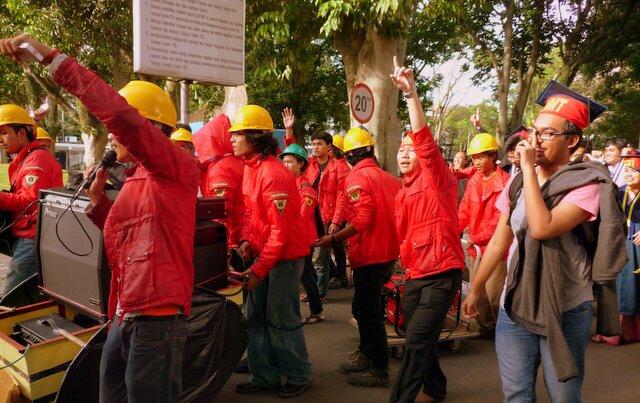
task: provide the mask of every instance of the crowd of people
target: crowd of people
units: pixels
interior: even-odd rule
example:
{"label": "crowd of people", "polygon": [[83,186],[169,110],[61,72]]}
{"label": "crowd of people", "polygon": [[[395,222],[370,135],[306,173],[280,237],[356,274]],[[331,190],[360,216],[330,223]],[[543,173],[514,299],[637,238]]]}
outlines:
{"label": "crowd of people", "polygon": [[[600,163],[582,133],[605,107],[552,81],[536,101],[543,107],[531,127],[514,129],[500,146],[494,135],[485,132],[477,115],[471,119],[479,132],[449,165],[428,128],[412,72],[395,58],[390,79],[401,93],[408,109],[411,129],[402,138],[397,154],[397,176],[382,169],[375,158],[375,136],[364,127],[352,127],[343,137],[321,132],[310,134],[311,157],[303,146],[305,134],[294,135],[295,113],[287,108],[282,113],[287,145],[282,151],[273,135],[274,121],[267,110],[257,105],[243,106],[232,118],[218,114],[195,135],[177,124],[175,107],[166,93],[152,82],[132,81],[118,92],[72,58],[26,35],[0,40],[0,53],[20,62],[23,43],[43,54],[42,64],[48,65],[53,79],[105,125],[118,162],[127,165],[126,179],[114,202],[103,192],[109,174],[101,167],[87,192],[91,202],[88,215],[102,231],[111,273],[109,316],[112,322],[100,364],[100,401],[177,401],[180,393],[182,358],[193,283],[193,243],[197,195],[225,199],[229,247],[239,255],[247,290],[246,314],[250,328],[247,352],[250,378],[234,387],[241,395],[269,390],[286,399],[303,394],[312,386],[312,371],[302,325],[322,322],[329,288],[352,285],[347,272],[347,256],[353,279],[352,313],[358,324],[359,344],[350,359],[336,368],[352,386],[391,387],[382,290],[399,260],[405,282],[402,308],[406,325],[405,354],[390,393],[390,402],[413,402],[420,393],[433,402],[447,397],[447,379],[440,366],[436,347],[448,312],[469,268],[470,292],[460,308],[467,317],[475,317],[483,337],[494,337],[505,401],[535,401],[536,370],[542,362],[546,388],[553,402],[580,402],[595,298],[603,319],[593,340],[613,345],[640,340],[640,319],[638,255],[640,244],[640,207],[635,207],[640,189],[640,155],[622,139],[608,140]],[[0,194],[0,208],[16,218],[8,289],[35,269],[35,202],[39,188],[61,186],[61,170],[39,137],[35,120],[19,105],[0,105],[0,143],[7,153],[16,154],[9,168],[11,191]],[[310,316],[302,320],[299,302],[309,302]]]}

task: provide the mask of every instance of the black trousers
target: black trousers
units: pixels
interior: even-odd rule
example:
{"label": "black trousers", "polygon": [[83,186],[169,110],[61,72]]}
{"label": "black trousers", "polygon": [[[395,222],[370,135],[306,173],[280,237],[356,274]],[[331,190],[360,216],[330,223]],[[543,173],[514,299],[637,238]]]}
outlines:
{"label": "black trousers", "polygon": [[303,272],[301,278],[301,282],[307,296],[311,315],[312,314],[318,315],[324,311],[320,300],[320,296],[317,284],[317,275],[316,270],[312,262],[312,256],[309,255],[305,257]]}
{"label": "black trousers", "polygon": [[360,338],[359,351],[371,360],[375,368],[387,371],[389,362],[386,330],[384,324],[384,319],[381,294],[383,284],[390,279],[395,261],[384,263],[370,265],[354,268],[354,293],[352,305],[352,313],[357,321]]}
{"label": "black trousers", "polygon": [[452,270],[438,275],[407,281],[403,301],[403,309],[407,326],[404,358],[390,397],[390,402],[400,402],[413,403],[421,388],[428,395],[435,398],[442,399],[446,396],[447,379],[440,367],[437,349],[437,343],[449,308],[457,291],[460,289],[462,270]]}

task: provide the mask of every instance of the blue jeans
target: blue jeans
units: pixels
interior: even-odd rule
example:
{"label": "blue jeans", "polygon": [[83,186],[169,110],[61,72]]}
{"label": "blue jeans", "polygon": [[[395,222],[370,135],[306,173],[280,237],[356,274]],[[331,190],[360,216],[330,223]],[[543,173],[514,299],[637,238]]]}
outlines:
{"label": "blue jeans", "polygon": [[247,305],[247,317],[249,324],[248,358],[252,374],[252,383],[273,388],[280,387],[280,375],[286,376],[288,383],[301,385],[311,382],[312,374],[303,331],[301,325],[300,306],[298,290],[304,263],[304,258],[279,262],[248,296]]}
{"label": "blue jeans", "polygon": [[313,263],[317,273],[317,281],[319,293],[320,297],[326,297],[327,295],[328,288],[330,277],[331,262],[330,261],[331,248],[319,247],[315,247],[313,254]]}
{"label": "blue jeans", "polygon": [[584,378],[585,360],[586,349],[589,341],[589,334],[593,315],[591,302],[587,301],[562,314],[562,324],[563,332],[579,372],[578,376],[565,382],[559,382],[555,370],[547,343],[547,338],[528,331],[513,322],[502,307],[499,312],[495,338],[496,349],[505,398],[505,402],[536,402],[535,385],[539,363],[543,364],[545,386],[552,402],[557,403],[573,403],[582,401],[581,389]]}
{"label": "blue jeans", "polygon": [[118,317],[113,321],[103,348],[100,365],[100,403],[141,402],[177,402],[181,393],[182,381],[182,355],[187,335],[186,317],[180,316],[171,316],[169,317],[138,317],[121,321]]}
{"label": "blue jeans", "polygon": [[13,255],[9,264],[9,272],[6,279],[3,295],[6,295],[15,287],[28,278],[37,273],[36,254],[36,244],[34,239],[19,238],[15,240],[12,246],[12,253]]}

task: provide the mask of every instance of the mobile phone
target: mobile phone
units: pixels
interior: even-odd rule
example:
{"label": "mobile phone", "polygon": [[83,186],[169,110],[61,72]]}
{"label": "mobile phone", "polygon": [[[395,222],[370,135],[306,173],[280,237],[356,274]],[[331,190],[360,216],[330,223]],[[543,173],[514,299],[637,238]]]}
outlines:
{"label": "mobile phone", "polygon": [[34,48],[31,44],[27,43],[23,43],[18,46],[20,50],[18,57],[22,62],[41,62],[44,60],[44,56]]}

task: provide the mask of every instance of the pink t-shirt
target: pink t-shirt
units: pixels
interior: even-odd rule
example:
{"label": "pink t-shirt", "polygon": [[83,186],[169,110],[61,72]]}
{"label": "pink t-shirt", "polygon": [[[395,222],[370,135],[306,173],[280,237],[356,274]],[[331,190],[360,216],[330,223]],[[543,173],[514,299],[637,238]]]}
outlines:
{"label": "pink t-shirt", "polygon": [[[561,302],[563,311],[573,308],[583,302],[593,299],[590,273],[591,263],[585,251],[575,259],[569,267],[562,267],[565,279],[565,293]],[[596,220],[599,210],[599,187],[595,182],[570,191],[561,201],[573,204],[590,214],[589,221]],[[524,192],[521,192],[509,224],[514,235],[513,241],[509,249],[508,260],[508,271],[511,271],[511,261],[518,246],[517,233],[526,223],[526,215],[524,203]],[[500,195],[496,202],[496,208],[503,214],[509,215],[510,211],[509,191],[513,178],[511,178]],[[504,306],[504,288],[501,298],[501,306]]]}
{"label": "pink t-shirt", "polygon": [[[562,199],[561,203],[563,202],[570,203],[582,209],[590,214],[588,221],[592,221],[596,219],[599,211],[599,191],[598,184],[592,183],[571,191]],[[512,176],[496,201],[496,208],[503,214],[509,214],[510,208],[509,190],[513,180]]]}

